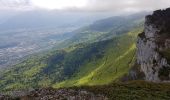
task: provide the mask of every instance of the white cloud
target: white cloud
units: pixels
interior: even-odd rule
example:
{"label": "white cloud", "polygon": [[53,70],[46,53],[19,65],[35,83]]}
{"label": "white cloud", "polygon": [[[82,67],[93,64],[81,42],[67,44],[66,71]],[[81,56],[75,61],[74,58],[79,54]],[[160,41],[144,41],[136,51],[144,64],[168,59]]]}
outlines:
{"label": "white cloud", "polygon": [[0,10],[4,9],[11,10],[22,10],[20,9],[24,10],[32,8],[30,0],[0,0]]}
{"label": "white cloud", "polygon": [[8,9],[12,8],[13,9],[20,9],[24,10],[26,9],[30,9],[34,8],[34,9],[38,8],[53,9],[76,11],[96,11],[100,12],[107,11],[119,12],[124,11],[137,11],[148,10],[152,10],[164,8],[170,7],[170,0],[0,0],[0,9],[8,8]]}
{"label": "white cloud", "polygon": [[52,9],[64,9],[72,7],[80,8],[85,6],[87,2],[87,0],[32,0],[30,1],[34,4],[32,5],[43,8]]}
{"label": "white cloud", "polygon": [[132,10],[152,10],[165,8],[170,7],[170,0],[91,0],[94,2],[90,2],[89,0],[89,3],[86,8],[93,11],[119,11],[131,9]]}

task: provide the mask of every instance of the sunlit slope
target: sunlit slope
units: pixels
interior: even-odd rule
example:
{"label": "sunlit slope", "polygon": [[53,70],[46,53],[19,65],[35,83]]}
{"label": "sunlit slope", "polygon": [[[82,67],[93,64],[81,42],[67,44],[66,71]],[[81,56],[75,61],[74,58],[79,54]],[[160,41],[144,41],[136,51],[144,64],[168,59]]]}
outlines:
{"label": "sunlit slope", "polygon": [[[68,80],[66,80],[60,83],[56,83],[56,84],[52,86],[57,87],[64,87],[71,86],[90,85],[99,85],[111,83],[111,82],[119,80],[123,75],[127,74],[129,70],[134,63],[135,59],[135,52],[136,48],[135,44],[136,38],[137,33],[141,33],[141,29],[139,28],[132,31],[127,34],[116,37],[111,40],[107,41],[104,42],[108,42],[103,44],[103,48],[100,48],[100,51],[104,52],[103,57],[94,59],[89,62],[84,64],[78,71],[77,73],[73,73],[75,74]],[[102,45],[103,41],[102,43],[97,43],[96,47]]]}
{"label": "sunlit slope", "polygon": [[99,21],[90,26],[83,29],[78,30],[79,32],[75,35],[77,36],[70,39],[76,41],[70,41],[71,46],[60,50],[52,50],[48,52],[45,52],[33,55],[29,57],[25,60],[0,74],[0,86],[1,90],[20,89],[29,88],[48,87],[46,86],[62,87],[85,85],[94,85],[107,84],[113,81],[117,80],[122,76],[127,73],[134,61],[136,36],[142,31],[143,20],[141,16],[139,17],[132,17],[122,20],[118,18],[112,18]]}
{"label": "sunlit slope", "polygon": [[55,50],[51,52],[45,53],[41,53],[41,54],[29,57],[26,60],[3,73],[0,78],[0,84],[1,90],[20,89],[34,87],[32,88],[52,86],[57,87],[63,87],[85,85],[94,85],[107,84],[113,81],[117,80],[122,76],[127,73],[129,69],[134,62],[135,48],[136,34],[140,33],[141,28],[137,28],[126,34],[115,37],[112,39],[91,44],[85,45],[87,44],[80,44],[66,49],[60,50]]}

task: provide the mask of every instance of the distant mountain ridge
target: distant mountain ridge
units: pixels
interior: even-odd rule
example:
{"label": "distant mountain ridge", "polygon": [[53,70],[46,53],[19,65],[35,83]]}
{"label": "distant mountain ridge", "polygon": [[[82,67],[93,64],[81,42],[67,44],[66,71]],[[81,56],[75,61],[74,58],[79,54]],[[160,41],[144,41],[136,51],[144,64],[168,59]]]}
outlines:
{"label": "distant mountain ridge", "polygon": [[132,30],[136,27],[137,28],[143,26],[144,19],[145,15],[149,13],[150,12],[143,12],[141,13],[134,14],[132,15],[122,16],[118,16],[110,17],[105,19],[99,20],[85,27],[78,29],[72,32],[76,34],[73,35],[73,37],[60,44],[61,47],[66,47],[70,44],[71,45],[73,45],[81,43],[91,43],[106,40],[111,39],[116,36],[120,35],[125,34]]}
{"label": "distant mountain ridge", "polygon": [[[9,18],[4,18],[2,17],[2,21],[3,19],[5,20],[0,22],[0,31],[11,30],[28,29],[36,29],[53,28],[59,28],[76,27],[81,27],[85,25],[87,25],[93,22],[94,21],[104,18],[105,18],[108,16],[110,16],[110,14],[103,15],[98,13],[92,14],[84,13],[86,14],[79,12],[62,12],[53,10],[51,11],[46,10],[42,9],[38,9],[40,10],[34,10],[23,12],[14,12],[17,13],[13,15],[8,14]],[[11,13],[13,13],[12,11]],[[10,14],[10,11],[9,12]]]}

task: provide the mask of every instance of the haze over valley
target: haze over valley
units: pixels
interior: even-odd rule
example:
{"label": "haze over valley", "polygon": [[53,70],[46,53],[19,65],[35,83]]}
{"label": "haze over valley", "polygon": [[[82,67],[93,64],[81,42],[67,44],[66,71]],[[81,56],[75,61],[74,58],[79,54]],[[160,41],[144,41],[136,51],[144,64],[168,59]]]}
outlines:
{"label": "haze over valley", "polygon": [[1,35],[0,40],[1,38],[0,47],[0,63],[1,69],[3,66],[3,68],[7,66],[8,65],[12,65],[19,61],[20,60],[27,55],[44,50],[47,50],[53,47],[59,43],[63,41],[72,36],[72,35],[71,31],[75,29],[71,28],[66,29],[59,29],[55,28],[57,29],[35,30],[28,30],[24,29],[22,30],[8,31],[4,31],[0,33]]}
{"label": "haze over valley", "polygon": [[153,0],[72,0],[0,0],[0,100],[170,100],[170,17],[170,0],[161,0],[157,1]]}
{"label": "haze over valley", "polygon": [[[73,36],[75,30],[79,29],[81,27],[86,26],[90,24],[94,21],[98,19],[104,18],[111,15],[107,13],[106,15],[100,14],[94,13],[96,14],[86,14],[78,12],[78,13],[63,12],[57,11],[52,11],[42,10],[38,9],[40,10],[26,11],[27,12],[15,11],[13,13],[15,14],[7,14],[4,12],[9,17],[0,17],[0,23],[1,21],[0,28],[0,36],[1,34],[0,40],[1,38],[0,45],[0,68],[4,68],[8,66],[12,65],[19,61],[26,56],[33,53],[49,49],[66,40],[72,36]],[[6,15],[1,15],[4,16]]]}

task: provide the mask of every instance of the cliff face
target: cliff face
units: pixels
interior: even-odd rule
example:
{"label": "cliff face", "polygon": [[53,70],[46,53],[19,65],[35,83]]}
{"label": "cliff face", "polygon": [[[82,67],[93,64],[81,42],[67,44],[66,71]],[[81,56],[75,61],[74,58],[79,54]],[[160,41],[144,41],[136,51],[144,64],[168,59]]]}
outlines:
{"label": "cliff face", "polygon": [[159,10],[155,11],[152,15],[146,16],[145,22],[144,31],[143,33],[139,34],[137,44],[137,62],[140,66],[142,72],[143,72],[145,76],[145,80],[149,81],[158,82],[170,81],[170,8],[169,8],[165,10]]}

